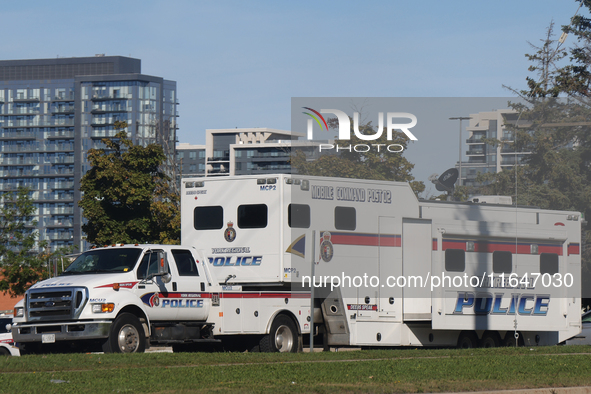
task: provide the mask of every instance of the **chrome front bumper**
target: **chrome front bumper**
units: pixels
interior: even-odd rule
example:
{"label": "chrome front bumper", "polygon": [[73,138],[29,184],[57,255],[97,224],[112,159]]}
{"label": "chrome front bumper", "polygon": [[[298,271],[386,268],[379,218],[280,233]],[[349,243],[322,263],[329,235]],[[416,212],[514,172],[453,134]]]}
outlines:
{"label": "chrome front bumper", "polygon": [[12,325],[12,331],[14,342],[19,343],[35,342],[50,343],[61,341],[65,341],[95,339],[108,338],[112,321],[103,320],[101,321],[87,321],[60,323],[61,322],[43,323],[45,324],[35,323],[31,324],[25,323]]}

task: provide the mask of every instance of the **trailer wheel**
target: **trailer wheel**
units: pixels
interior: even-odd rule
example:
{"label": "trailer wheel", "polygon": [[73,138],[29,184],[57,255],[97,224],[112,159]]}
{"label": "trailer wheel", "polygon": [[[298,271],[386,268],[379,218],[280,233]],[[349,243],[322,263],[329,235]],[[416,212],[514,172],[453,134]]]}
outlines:
{"label": "trailer wheel", "polygon": [[459,336],[458,338],[457,347],[460,348],[465,349],[474,348],[478,347],[478,338],[475,332],[471,331],[462,331]]}
{"label": "trailer wheel", "polygon": [[488,331],[483,334],[483,335],[480,341],[480,347],[487,348],[499,347],[501,342],[500,335],[495,331]]}
{"label": "trailer wheel", "polygon": [[261,352],[289,352],[296,353],[299,348],[299,338],[297,329],[291,318],[285,315],[278,315],[273,322],[269,335],[265,335],[259,342],[259,347]]}
{"label": "trailer wheel", "polygon": [[128,313],[122,313],[112,324],[108,339],[103,343],[103,351],[106,353],[141,353],[145,351],[146,339],[144,334],[144,330],[139,320],[135,315]]}

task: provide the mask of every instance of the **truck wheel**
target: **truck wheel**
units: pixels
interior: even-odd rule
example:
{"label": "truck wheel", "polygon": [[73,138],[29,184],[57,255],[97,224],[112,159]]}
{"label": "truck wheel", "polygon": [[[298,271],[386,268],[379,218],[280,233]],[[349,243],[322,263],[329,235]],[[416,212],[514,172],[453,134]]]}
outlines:
{"label": "truck wheel", "polygon": [[463,349],[475,348],[478,347],[478,338],[475,332],[471,331],[462,331],[459,336],[458,338],[457,347]]}
{"label": "truck wheel", "polygon": [[10,356],[11,354],[9,350],[3,347],[0,347],[0,356]]}
{"label": "truck wheel", "polygon": [[143,328],[139,320],[135,315],[128,313],[124,313],[117,317],[111,327],[108,339],[103,343],[103,351],[106,353],[142,353],[145,349],[146,341]]}
{"label": "truck wheel", "polygon": [[297,329],[291,318],[285,315],[278,315],[273,322],[269,335],[265,335],[260,341],[259,346],[261,352],[297,352],[299,347],[299,338]]}
{"label": "truck wheel", "polygon": [[480,341],[480,347],[487,348],[499,347],[501,341],[500,337],[498,333],[494,331],[488,331],[483,334],[483,335]]}

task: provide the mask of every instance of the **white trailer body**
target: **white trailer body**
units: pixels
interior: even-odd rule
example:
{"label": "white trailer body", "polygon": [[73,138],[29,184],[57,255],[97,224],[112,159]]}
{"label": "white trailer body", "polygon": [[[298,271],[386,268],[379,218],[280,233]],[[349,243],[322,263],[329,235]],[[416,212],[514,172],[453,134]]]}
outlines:
{"label": "white trailer body", "polygon": [[[316,306],[322,316],[320,328],[325,332],[327,345],[376,346],[451,346],[497,345],[514,340],[514,333],[521,333],[521,344],[556,344],[580,332],[580,213],[489,204],[418,201],[406,183],[284,175],[184,179],[182,190],[182,243],[202,250],[213,273],[228,286],[241,286],[242,291],[284,293],[297,290],[298,307],[305,311],[306,294],[312,284],[317,295]],[[240,308],[246,308],[260,297],[241,298]],[[235,324],[248,324],[242,319],[235,319]],[[229,308],[223,319],[233,317]],[[300,327],[302,334],[309,329],[305,324]],[[313,259],[315,273],[310,272]]]}

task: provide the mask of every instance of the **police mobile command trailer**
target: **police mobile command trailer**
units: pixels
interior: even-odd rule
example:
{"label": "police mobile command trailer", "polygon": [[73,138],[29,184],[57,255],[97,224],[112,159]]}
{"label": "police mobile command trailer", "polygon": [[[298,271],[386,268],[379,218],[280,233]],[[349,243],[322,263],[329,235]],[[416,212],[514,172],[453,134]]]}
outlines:
{"label": "police mobile command trailer", "polygon": [[[236,177],[187,179],[182,186],[182,246],[162,245],[114,245],[83,252],[60,276],[34,284],[15,308],[12,330],[14,341],[26,352],[59,350],[72,344],[99,345],[107,352],[140,352],[150,345],[172,345],[175,351],[221,341],[228,347],[268,351],[298,351],[303,334],[321,332],[326,346],[477,346],[493,346],[514,341],[514,334],[521,334],[517,342],[531,344],[555,344],[577,334],[581,330],[580,303],[580,214],[488,204],[450,204],[418,201],[406,183],[276,175],[264,177]],[[314,307],[310,306],[311,290],[315,290]]]}
{"label": "police mobile command trailer", "polygon": [[514,344],[556,344],[577,334],[581,328],[580,305],[580,214],[486,203],[457,203],[418,201],[407,183],[283,175],[184,179],[182,189],[182,244],[203,248],[210,270],[223,281],[222,306],[215,334],[268,332],[279,315],[284,332],[310,333],[309,292],[315,290],[314,332],[323,333],[325,346],[494,346]]}

